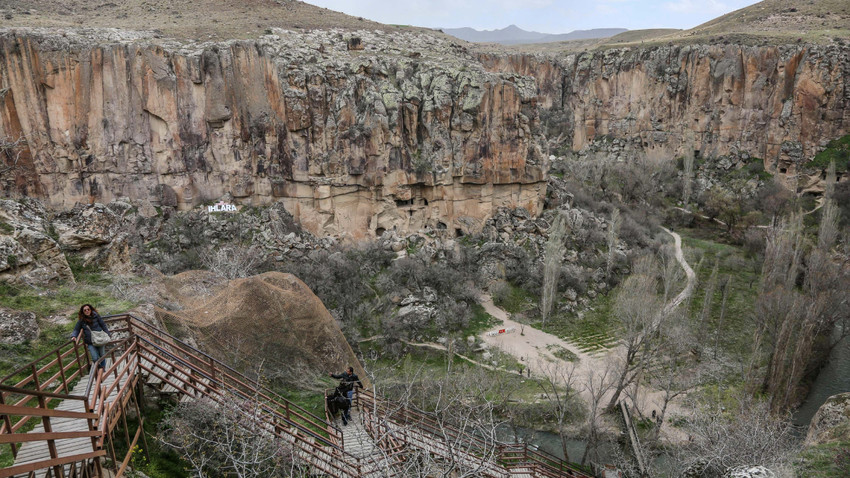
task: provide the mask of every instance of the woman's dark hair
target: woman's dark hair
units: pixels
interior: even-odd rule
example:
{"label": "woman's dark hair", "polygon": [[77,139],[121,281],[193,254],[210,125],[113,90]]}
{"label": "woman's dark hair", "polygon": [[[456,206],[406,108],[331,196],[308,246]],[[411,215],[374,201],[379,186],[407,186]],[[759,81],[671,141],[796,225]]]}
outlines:
{"label": "woman's dark hair", "polygon": [[[92,322],[94,312],[95,313],[96,313],[96,309],[90,304],[86,303],[88,304],[83,304],[80,308],[78,316],[80,320],[84,320],[89,323]],[[83,311],[87,306],[91,311],[91,315],[86,316]]]}

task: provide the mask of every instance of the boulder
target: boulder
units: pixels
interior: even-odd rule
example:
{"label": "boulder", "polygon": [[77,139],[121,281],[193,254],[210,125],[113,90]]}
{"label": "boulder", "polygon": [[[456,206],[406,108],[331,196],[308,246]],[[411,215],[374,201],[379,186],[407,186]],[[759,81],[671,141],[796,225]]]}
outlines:
{"label": "boulder", "polygon": [[85,206],[77,206],[70,211],[59,215],[54,223],[54,227],[59,235],[59,243],[66,249],[76,251],[110,243],[115,236],[120,230],[122,224],[121,217],[103,204],[96,204]]}
{"label": "boulder", "polygon": [[752,466],[738,467],[731,470],[726,474],[726,478],[776,478],[776,474],[766,467],[758,465],[759,466]]}
{"label": "boulder", "polygon": [[35,314],[31,312],[22,312],[4,308],[0,308],[0,343],[10,345],[18,345],[38,338],[40,331],[36,319]]}
{"label": "boulder", "polygon": [[850,392],[830,396],[818,410],[812,419],[809,428],[804,444],[807,447],[813,446],[834,441],[850,441]]}

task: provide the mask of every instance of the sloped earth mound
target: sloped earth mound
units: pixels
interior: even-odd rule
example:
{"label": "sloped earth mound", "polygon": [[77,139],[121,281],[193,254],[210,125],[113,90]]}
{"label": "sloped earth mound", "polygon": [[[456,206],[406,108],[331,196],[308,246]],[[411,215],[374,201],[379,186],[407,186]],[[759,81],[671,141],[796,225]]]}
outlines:
{"label": "sloped earth mound", "polygon": [[265,377],[291,383],[297,382],[308,383],[317,375],[331,371],[338,372],[351,364],[361,378],[366,375],[334,319],[320,300],[301,280],[290,274],[274,272],[228,282],[216,281],[212,275],[203,271],[192,271],[163,279],[161,288],[170,290],[170,298],[185,308],[169,311],[158,308],[156,312],[157,318],[168,326],[169,330],[186,328],[191,332],[201,349],[240,369],[259,373]]}

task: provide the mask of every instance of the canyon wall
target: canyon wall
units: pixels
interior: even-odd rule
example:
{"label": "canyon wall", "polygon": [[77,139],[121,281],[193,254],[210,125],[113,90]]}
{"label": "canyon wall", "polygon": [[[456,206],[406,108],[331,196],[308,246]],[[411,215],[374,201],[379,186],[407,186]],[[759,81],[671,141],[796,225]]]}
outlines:
{"label": "canyon wall", "polygon": [[533,55],[481,55],[480,60],[491,71],[536,76],[541,107],[546,108],[546,132],[550,139],[557,138],[574,151],[583,151],[595,143],[616,141],[621,152],[634,152],[660,158],[674,158],[692,150],[705,157],[756,157],[764,159],[766,170],[792,176],[831,140],[850,133],[850,46],[814,46],[797,45],[756,47],[736,45],[661,46],[605,50],[557,56]]}
{"label": "canyon wall", "polygon": [[534,214],[542,209],[549,155],[538,125],[535,86],[531,78],[488,72],[468,52],[453,43],[420,34],[350,33],[328,31],[303,34],[278,30],[255,41],[197,44],[161,41],[151,36],[113,31],[41,31],[24,29],[0,31],[0,134],[8,139],[23,138],[15,174],[6,176],[5,193],[43,197],[53,207],[68,208],[76,203],[107,202],[113,198],[150,199],[155,205],[187,209],[222,199],[244,205],[266,205],[280,200],[308,231],[366,237],[391,229],[407,231],[430,227],[462,233],[478,230],[498,206],[524,207]]}
{"label": "canyon wall", "polygon": [[2,151],[7,165],[14,155],[16,170],[0,175],[0,186],[6,196],[33,195],[58,208],[122,198],[185,210],[223,200],[242,205],[266,205],[280,201],[304,227],[314,233],[368,237],[393,229],[404,233],[430,227],[460,234],[477,231],[499,206],[522,207],[537,215],[545,197],[549,151],[604,152],[620,160],[643,155],[669,160],[689,152],[708,158],[762,158],[768,171],[794,178],[803,189],[819,182],[820,174],[796,174],[828,141],[850,133],[850,47],[801,45],[755,47],[735,45],[660,46],[554,55],[479,55],[447,39],[419,33],[317,31],[303,34],[275,29],[257,40],[216,43],[188,43],[156,38],[154,34],[105,30],[0,30],[0,137],[19,141],[19,148]]}

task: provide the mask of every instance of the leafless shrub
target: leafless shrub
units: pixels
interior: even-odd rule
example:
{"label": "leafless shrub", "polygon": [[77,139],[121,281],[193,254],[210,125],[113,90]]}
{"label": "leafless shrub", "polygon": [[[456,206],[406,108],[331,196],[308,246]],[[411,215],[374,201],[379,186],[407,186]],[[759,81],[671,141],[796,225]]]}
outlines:
{"label": "leafless shrub", "polygon": [[785,469],[793,458],[797,444],[792,423],[789,415],[779,415],[771,414],[769,404],[746,395],[741,397],[733,408],[727,409],[717,403],[696,405],[691,413],[684,417],[684,428],[689,435],[690,445],[680,450],[679,457],[684,467],[689,469],[701,476],[722,476],[729,470],[736,467],[748,465],[761,465],[774,470]]}
{"label": "leafless shrub", "polygon": [[10,138],[4,137],[0,138],[0,179],[5,179],[7,175],[15,171],[20,167],[19,163],[24,150],[24,147],[27,143],[26,138],[22,135],[15,138]]}
{"label": "leafless shrub", "polygon": [[208,270],[229,280],[251,276],[260,272],[266,262],[266,258],[261,247],[256,246],[230,245],[208,247],[201,259],[202,263]]}
{"label": "leafless shrub", "polygon": [[212,402],[204,399],[179,404],[169,412],[163,422],[158,439],[162,444],[178,452],[189,465],[193,475],[207,477],[233,477],[244,478],[261,476],[274,477],[286,477],[301,476],[292,448],[266,430],[266,426],[260,415],[259,402],[249,403],[233,397],[223,403]]}

